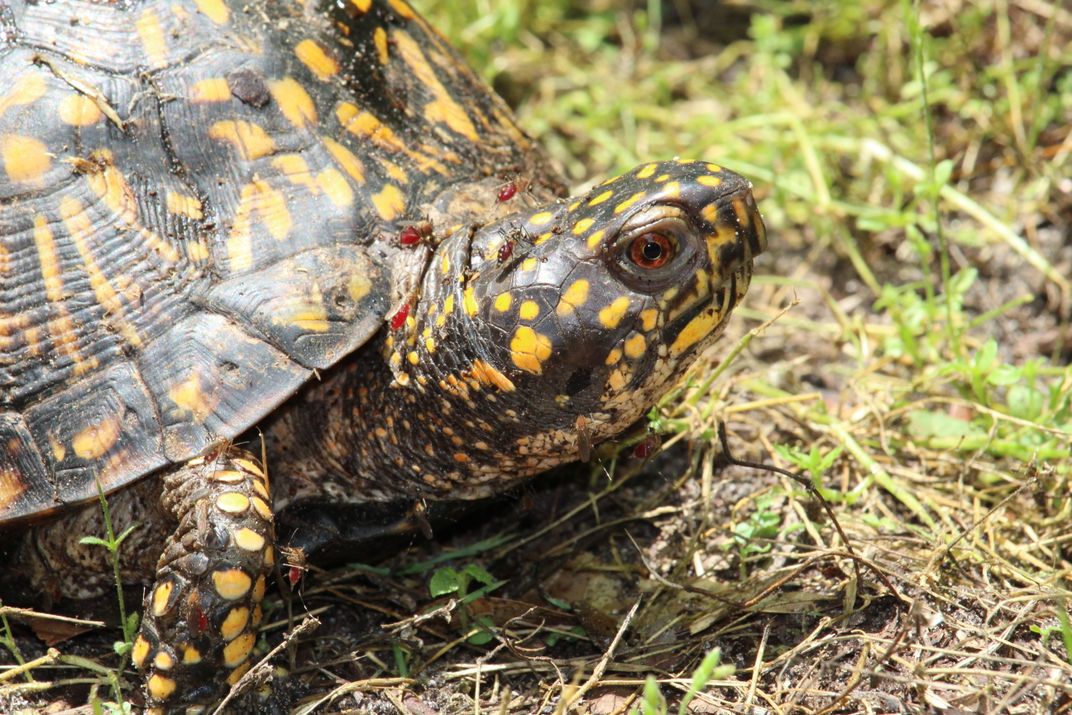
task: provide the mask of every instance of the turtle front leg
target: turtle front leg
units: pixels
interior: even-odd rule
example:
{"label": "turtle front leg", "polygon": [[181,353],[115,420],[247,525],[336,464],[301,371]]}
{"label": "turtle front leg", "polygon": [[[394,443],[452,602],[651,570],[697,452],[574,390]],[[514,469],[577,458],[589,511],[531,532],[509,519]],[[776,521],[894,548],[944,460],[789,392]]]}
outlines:
{"label": "turtle front leg", "polygon": [[249,669],[267,578],[274,565],[274,531],[267,475],[247,453],[231,447],[216,454],[195,459],[164,477],[163,504],[180,522],[166,543],[156,568],[155,582],[145,598],[141,629],[133,646],[132,661],[145,677],[147,711],[164,712],[176,707],[214,702]]}

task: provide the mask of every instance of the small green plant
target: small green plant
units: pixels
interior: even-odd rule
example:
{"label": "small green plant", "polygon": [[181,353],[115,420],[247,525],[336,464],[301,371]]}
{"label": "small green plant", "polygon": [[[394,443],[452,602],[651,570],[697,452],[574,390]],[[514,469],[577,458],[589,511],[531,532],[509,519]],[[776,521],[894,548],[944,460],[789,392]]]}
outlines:
{"label": "small green plant", "polygon": [[139,615],[136,611],[127,616],[120,572],[119,552],[124,540],[139,526],[133,523],[116,536],[108,504],[102,487],[98,481],[97,485],[99,498],[104,519],[105,537],[85,536],[80,539],[80,544],[100,546],[106,549],[112,567],[123,639],[113,643],[113,649],[120,658],[120,662],[116,671],[109,674],[109,679],[119,708],[126,712],[128,708],[123,699],[118,673],[123,671],[130,653],[139,622]]}
{"label": "small green plant", "polygon": [[831,502],[852,501],[851,494],[843,494],[836,490],[824,486],[824,475],[844,451],[844,447],[840,445],[825,453],[821,452],[816,445],[812,445],[810,450],[806,452],[792,445],[775,445],[775,449],[781,457],[809,475],[812,484],[822,497]]}
{"label": "small green plant", "polygon": [[[490,618],[483,615],[473,616],[467,607],[468,604],[502,586],[506,581],[498,581],[484,568],[476,564],[470,563],[460,570],[449,567],[441,567],[434,572],[429,582],[429,591],[433,597],[454,596],[459,602],[459,617],[464,631],[476,629],[468,639],[469,643],[475,645],[485,645],[494,638],[494,624]],[[470,591],[473,582],[483,584],[480,588]]]}
{"label": "small green plant", "polygon": [[[703,660],[693,673],[690,685],[680,702],[677,711],[677,715],[687,715],[689,705],[695,697],[705,689],[710,681],[728,678],[735,672],[733,664],[721,665],[721,649],[715,648],[707,653]],[[665,715],[669,712],[667,703],[654,676],[648,675],[645,681],[640,708],[631,710],[629,715]]]}

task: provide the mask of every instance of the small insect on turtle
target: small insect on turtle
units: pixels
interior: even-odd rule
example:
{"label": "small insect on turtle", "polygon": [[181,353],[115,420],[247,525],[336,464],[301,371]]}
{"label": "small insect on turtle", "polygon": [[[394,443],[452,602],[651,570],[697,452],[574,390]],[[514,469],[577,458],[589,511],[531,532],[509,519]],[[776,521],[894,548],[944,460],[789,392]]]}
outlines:
{"label": "small insect on turtle", "polygon": [[[126,2],[7,0],[0,9],[0,517],[4,555],[0,592],[45,606],[56,600],[99,598],[114,586],[102,551],[79,543],[80,536],[102,534],[98,489],[106,493],[116,532],[138,522],[121,551],[123,579],[147,585],[142,622],[131,656],[145,677],[145,703],[160,711],[213,702],[250,667],[264,595],[285,546],[310,557],[347,550],[380,527],[362,517],[369,507],[470,500],[493,495],[615,436],[640,417],[718,335],[749,285],[753,258],[765,248],[765,230],[746,179],[700,160],[646,163],[573,198],[504,105],[404,0],[295,3],[289,0],[130,0]],[[501,248],[509,235],[526,236],[524,244]],[[420,530],[423,515],[400,521]],[[235,444],[256,445],[258,459]]]}

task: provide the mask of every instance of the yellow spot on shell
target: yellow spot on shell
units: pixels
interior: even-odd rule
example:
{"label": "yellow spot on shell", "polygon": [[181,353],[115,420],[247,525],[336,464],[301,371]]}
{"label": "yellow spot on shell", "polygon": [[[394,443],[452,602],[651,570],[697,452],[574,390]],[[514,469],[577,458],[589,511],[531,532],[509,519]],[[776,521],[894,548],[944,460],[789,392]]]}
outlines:
{"label": "yellow spot on shell", "polygon": [[94,460],[99,458],[110,450],[115,444],[121,432],[121,425],[119,417],[113,416],[102,420],[79,431],[72,439],[72,448],[77,456],[86,460]]}
{"label": "yellow spot on shell", "polygon": [[515,331],[510,343],[511,355],[514,364],[521,369],[534,374],[542,374],[542,363],[550,357],[552,350],[551,340],[545,335],[537,333],[529,326],[519,326]]}
{"label": "yellow spot on shell", "polygon": [[495,309],[500,312],[505,312],[509,310],[512,304],[512,295],[508,292],[502,292],[495,298],[494,305]]}
{"label": "yellow spot on shell", "polygon": [[243,120],[222,120],[214,123],[209,129],[209,135],[213,140],[229,142],[246,161],[251,161],[273,153],[275,149],[274,141],[259,125]]}
{"label": "yellow spot on shell", "polygon": [[132,661],[136,668],[140,670],[143,666],[151,648],[151,644],[141,635],[139,634],[134,642],[131,653]]}
{"label": "yellow spot on shell", "polygon": [[[55,317],[48,321],[48,329],[54,344],[59,352],[70,357],[74,363],[75,374],[81,374],[91,367],[84,359],[78,348],[76,329],[64,304],[65,293],[62,278],[62,268],[53,234],[45,217],[39,214],[34,217],[33,237],[38,256],[38,264],[45,290],[45,296],[53,306],[56,313]],[[63,460],[64,446],[58,442],[51,446],[58,462]]]}
{"label": "yellow spot on shell", "polygon": [[520,267],[520,271],[531,271],[536,269],[539,263],[538,259],[534,257],[530,257],[523,260]]}
{"label": "yellow spot on shell", "polygon": [[646,350],[646,341],[643,335],[639,334],[634,334],[625,340],[624,345],[624,352],[626,356],[632,359],[636,359],[642,356]]}
{"label": "yellow spot on shell", "polygon": [[200,11],[213,22],[220,25],[225,24],[229,18],[229,10],[223,0],[195,0],[196,5]]}
{"label": "yellow spot on shell", "polygon": [[316,124],[318,120],[316,106],[306,90],[298,81],[290,77],[286,77],[280,80],[273,80],[268,83],[270,92],[280,111],[290,124],[299,129]]}
{"label": "yellow spot on shell", "polygon": [[449,255],[450,254],[444,253],[441,259],[440,266],[440,270],[441,274],[445,276],[449,275],[451,266]]}
{"label": "yellow spot on shell", "polygon": [[65,124],[82,127],[94,124],[100,120],[103,115],[97,104],[90,98],[81,94],[71,94],[64,98],[60,103],[58,110],[59,117]]}
{"label": "yellow spot on shell", "polygon": [[618,327],[628,308],[630,303],[629,298],[623,296],[615,299],[609,306],[600,310],[598,316],[601,324],[608,329],[613,329]]}
{"label": "yellow spot on shell", "polygon": [[201,423],[216,407],[217,401],[204,393],[200,379],[197,375],[192,375],[185,380],[170,387],[168,391],[168,397],[176,406],[190,414],[196,422]]}
{"label": "yellow spot on shell", "polygon": [[356,181],[359,185],[363,185],[365,181],[363,164],[351,151],[341,144],[334,140],[327,137],[322,137],[322,142],[334,159],[350,177]]}
{"label": "yellow spot on shell", "polygon": [[303,64],[321,81],[325,81],[339,72],[338,62],[318,43],[312,39],[304,39],[295,46],[294,53]]}
{"label": "yellow spot on shell", "polygon": [[173,191],[168,191],[166,198],[167,209],[170,213],[182,215],[192,219],[199,220],[203,218],[202,205],[198,198]]}
{"label": "yellow spot on shell", "polygon": [[463,293],[463,305],[467,315],[474,318],[479,312],[479,306],[472,286],[467,286]]}
{"label": "yellow spot on shell", "polygon": [[176,689],[176,681],[159,674],[154,674],[149,679],[147,683],[147,689],[152,698],[159,700],[166,700]]}
{"label": "yellow spot on shell", "polygon": [[227,641],[233,641],[238,635],[242,633],[249,620],[250,612],[247,607],[241,606],[230,610],[222,623],[220,627],[220,635]]}
{"label": "yellow spot on shell", "polygon": [[239,568],[217,570],[212,573],[211,578],[215,589],[222,599],[229,600],[234,600],[245,596],[249,591],[252,584],[251,578]]}
{"label": "yellow spot on shell", "polygon": [[580,220],[575,224],[572,231],[574,235],[582,235],[590,229],[594,223],[594,219],[589,217]]}
{"label": "yellow spot on shell", "polygon": [[642,328],[645,332],[650,331],[654,328],[657,322],[658,314],[658,310],[654,308],[650,308],[642,311],[639,316],[642,324]]}
{"label": "yellow spot on shell", "polygon": [[553,214],[547,211],[543,211],[532,216],[529,221],[533,226],[542,226],[551,222],[553,218]]}
{"label": "yellow spot on shell", "polygon": [[641,191],[635,193],[629,198],[617,205],[614,210],[614,214],[620,214],[627,210],[639,202],[646,196],[646,192]]}
{"label": "yellow spot on shell", "polygon": [[372,0],[350,0],[351,4],[355,6],[360,12],[365,13],[371,8],[372,4]]}
{"label": "yellow spot on shell", "polygon": [[415,13],[404,0],[390,0],[390,5],[399,16],[404,19],[413,19],[417,16]]}
{"label": "yellow spot on shell", "polygon": [[159,18],[154,10],[148,9],[134,23],[145,53],[151,65],[157,69],[167,64],[167,48],[163,29]]}
{"label": "yellow spot on shell", "polygon": [[216,500],[216,505],[220,510],[228,513],[237,514],[245,512],[250,506],[249,498],[244,494],[237,492],[226,492],[218,496]]}
{"label": "yellow spot on shell", "polygon": [[231,90],[225,78],[221,77],[215,77],[198,80],[189,87],[189,99],[193,104],[214,103],[229,101],[231,97]]}
{"label": "yellow spot on shell", "polygon": [[424,107],[425,118],[430,122],[446,124],[451,130],[474,142],[479,141],[479,137],[471,120],[462,106],[457,103],[436,75],[417,42],[405,32],[395,30],[393,37],[403,61],[410,67],[416,78],[435,98]]}
{"label": "yellow spot on shell", "polygon": [[717,176],[702,176],[696,179],[699,184],[710,187],[715,187],[719,186],[722,182],[722,178]]}
{"label": "yellow spot on shell", "polygon": [[151,601],[151,607],[153,615],[158,617],[164,615],[168,610],[170,597],[174,588],[174,583],[169,580],[161,583],[154,589]]}
{"label": "yellow spot on shell", "polygon": [[577,279],[562,294],[556,309],[556,313],[560,316],[568,315],[578,308],[584,305],[588,297],[590,285],[588,279]]}
{"label": "yellow spot on shell", "polygon": [[44,143],[34,138],[14,134],[0,135],[0,157],[3,161],[6,173],[11,181],[38,181],[51,166],[51,157]]}
{"label": "yellow spot on shell", "polygon": [[352,204],[354,195],[352,189],[343,176],[337,169],[330,167],[316,175],[317,185],[332,202],[336,207],[344,208]]}
{"label": "yellow spot on shell", "polygon": [[721,323],[722,314],[712,309],[703,312],[689,321],[676,337],[670,347],[671,354],[676,356],[683,353],[713,331]]}
{"label": "yellow spot on shell", "polygon": [[233,668],[248,658],[255,641],[254,635],[250,632],[245,632],[238,636],[224,647],[223,652],[224,664],[226,667]]}
{"label": "yellow spot on shell", "polygon": [[184,648],[182,660],[183,664],[195,664],[200,662],[202,657],[200,651],[195,646],[189,645]]}
{"label": "yellow spot on shell", "polygon": [[606,190],[600,194],[590,200],[588,203],[589,206],[595,206],[600,204],[611,198],[615,193],[611,190]]}
{"label": "yellow spot on shell", "polygon": [[648,164],[641,168],[636,174],[636,178],[641,179],[646,179],[651,177],[654,173],[657,167],[655,164]]}
{"label": "yellow spot on shell", "polygon": [[373,204],[381,218],[385,221],[392,221],[398,218],[402,214],[405,209],[405,202],[404,197],[400,189],[392,184],[385,184],[380,192],[373,194],[372,199]]}
{"label": "yellow spot on shell", "polygon": [[258,551],[265,545],[265,538],[251,529],[245,527],[236,531],[233,536],[235,544],[243,550],[253,552]]}
{"label": "yellow spot on shell", "polygon": [[292,228],[292,220],[283,194],[262,180],[255,179],[243,187],[239,199],[239,205],[235,212],[231,232],[226,242],[230,267],[232,271],[247,270],[252,264],[252,220],[257,217],[270,235],[278,240],[284,240]]}
{"label": "yellow spot on shell", "polygon": [[387,64],[389,60],[388,45],[388,40],[386,32],[382,26],[377,26],[374,31],[373,38],[376,49],[379,62],[383,65]]}
{"label": "yellow spot on shell", "polygon": [[600,229],[590,234],[586,241],[586,245],[590,250],[594,250],[596,248],[602,243],[605,233],[605,229]]}
{"label": "yellow spot on shell", "polygon": [[164,670],[170,670],[174,664],[174,658],[168,653],[164,651],[159,651],[154,658],[154,665],[157,669]]}
{"label": "yellow spot on shell", "polygon": [[532,320],[539,316],[540,309],[538,303],[531,300],[523,301],[519,309],[519,317],[524,320]]}
{"label": "yellow spot on shell", "polygon": [[31,104],[44,95],[46,88],[45,82],[39,73],[25,74],[6,94],[0,97],[0,118],[9,109],[15,106]]}
{"label": "yellow spot on shell", "polygon": [[505,392],[513,392],[516,388],[514,383],[504,374],[499,370],[482,359],[478,359],[473,362],[470,373],[481,383],[494,386]]}
{"label": "yellow spot on shell", "polygon": [[348,283],[348,293],[352,300],[356,302],[360,301],[369,294],[371,287],[371,282],[368,277],[360,273],[352,274]]}
{"label": "yellow spot on shell", "polygon": [[448,315],[452,314],[454,309],[454,295],[450,293],[447,297],[444,302],[443,309],[443,314]]}

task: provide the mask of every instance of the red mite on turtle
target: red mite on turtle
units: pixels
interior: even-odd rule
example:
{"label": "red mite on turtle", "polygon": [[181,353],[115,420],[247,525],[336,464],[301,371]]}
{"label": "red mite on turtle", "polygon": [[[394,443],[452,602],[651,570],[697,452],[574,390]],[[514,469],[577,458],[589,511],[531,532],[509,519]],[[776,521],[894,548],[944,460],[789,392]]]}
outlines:
{"label": "red mite on turtle", "polygon": [[[456,505],[498,494],[621,433],[639,418],[717,337],[750,283],[753,258],[767,247],[764,228],[747,180],[710,162],[673,160],[646,163],[574,197],[504,105],[404,0],[361,0],[313,5],[272,0],[136,0],[120,3],[6,1],[0,20],[0,224],[0,315],[9,317],[0,362],[0,599],[45,607],[113,594],[111,565],[79,537],[103,533],[97,493],[105,491],[116,533],[137,522],[120,552],[122,578],[145,588],[141,627],[131,652],[151,713],[213,704],[252,667],[265,590],[285,563],[280,548],[321,560],[368,558],[359,549],[390,535],[421,533]],[[265,463],[242,447],[262,442]]]}

